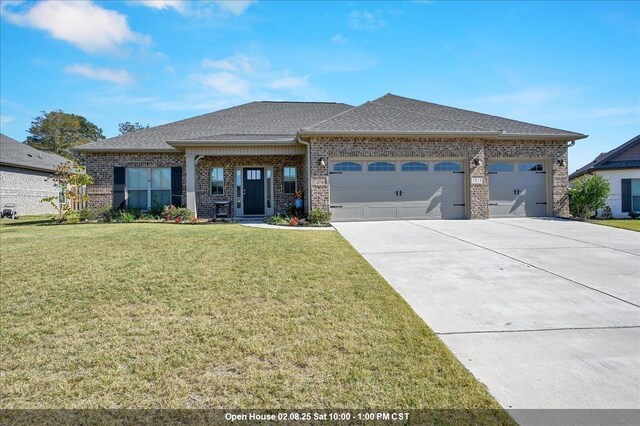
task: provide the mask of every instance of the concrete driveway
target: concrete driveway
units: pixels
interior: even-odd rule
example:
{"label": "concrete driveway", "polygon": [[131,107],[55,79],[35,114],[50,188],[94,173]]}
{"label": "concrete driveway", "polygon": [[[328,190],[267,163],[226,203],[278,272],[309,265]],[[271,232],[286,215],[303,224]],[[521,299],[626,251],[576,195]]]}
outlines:
{"label": "concrete driveway", "polygon": [[[333,224],[339,231],[407,301],[465,365],[490,391],[505,408],[577,408],[640,409],[640,233],[566,220],[525,218],[476,221],[406,221]],[[638,410],[624,414],[640,421]],[[527,421],[521,412],[515,419]]]}

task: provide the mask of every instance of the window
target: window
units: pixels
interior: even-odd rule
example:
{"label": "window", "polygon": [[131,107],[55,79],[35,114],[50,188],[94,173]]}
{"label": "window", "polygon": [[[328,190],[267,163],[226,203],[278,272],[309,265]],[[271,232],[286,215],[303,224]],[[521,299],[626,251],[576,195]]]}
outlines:
{"label": "window", "polygon": [[271,189],[272,183],[272,170],[267,168],[266,173],[266,177],[267,183],[266,181],[267,191],[267,208],[271,208],[272,206],[272,187]]}
{"label": "window", "polygon": [[239,168],[236,172],[236,206],[239,210],[241,208],[242,190],[242,172]]}
{"label": "window", "polygon": [[162,207],[171,204],[171,168],[126,168],[127,207],[132,208],[137,208],[145,210],[155,207]]}
{"label": "window", "polygon": [[159,169],[150,169],[151,173],[150,187],[151,191],[151,207],[163,207],[171,204],[171,168],[165,168]]}
{"label": "window", "polygon": [[375,162],[373,163],[369,163],[368,166],[368,171],[373,172],[388,172],[395,171],[395,164],[387,162]]}
{"label": "window", "polygon": [[348,162],[344,162],[336,163],[334,166],[334,171],[339,172],[357,172],[361,171],[361,165],[360,163],[352,162],[346,161]]}
{"label": "window", "polygon": [[533,171],[533,172],[538,171],[543,171],[543,165],[539,163],[531,162],[523,162],[519,163],[519,168],[518,168],[520,172]]}
{"label": "window", "polygon": [[211,195],[224,195],[224,169],[221,167],[213,167],[211,170]]}
{"label": "window", "polygon": [[488,169],[489,172],[513,172],[514,168],[512,163],[508,163],[501,162],[497,163],[490,163]]}
{"label": "window", "polygon": [[261,170],[246,170],[247,180],[261,180]]}
{"label": "window", "polygon": [[631,179],[631,186],[632,206],[632,211],[640,211],[640,179]]}
{"label": "window", "polygon": [[296,191],[296,167],[284,167],[284,193],[289,194],[294,194]]}
{"label": "window", "polygon": [[402,164],[401,169],[403,172],[424,171],[428,171],[428,164],[421,162],[408,162]]}
{"label": "window", "polygon": [[440,162],[435,164],[434,169],[434,170],[438,172],[441,171],[461,171],[461,167],[460,163],[456,162]]}

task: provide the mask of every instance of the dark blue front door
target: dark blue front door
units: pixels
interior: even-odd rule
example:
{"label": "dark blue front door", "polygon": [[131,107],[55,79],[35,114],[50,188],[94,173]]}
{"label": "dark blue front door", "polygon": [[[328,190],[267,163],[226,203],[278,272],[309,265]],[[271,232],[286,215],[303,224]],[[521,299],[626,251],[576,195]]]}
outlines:
{"label": "dark blue front door", "polygon": [[243,172],[243,193],[244,215],[261,215],[265,214],[264,197],[264,168],[245,168]]}

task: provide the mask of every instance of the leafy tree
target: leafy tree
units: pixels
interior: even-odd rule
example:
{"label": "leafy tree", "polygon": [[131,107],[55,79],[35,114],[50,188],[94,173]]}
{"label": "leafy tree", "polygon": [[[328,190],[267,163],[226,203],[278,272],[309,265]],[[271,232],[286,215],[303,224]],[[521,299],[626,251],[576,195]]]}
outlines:
{"label": "leafy tree", "polygon": [[149,125],[144,126],[142,125],[138,122],[132,123],[128,121],[127,122],[121,123],[119,125],[119,130],[121,135],[125,135],[126,134],[131,133],[147,128],[149,128]]}
{"label": "leafy tree", "polygon": [[600,175],[584,175],[574,180],[569,190],[570,210],[571,214],[575,217],[582,218],[587,218],[596,215],[598,209],[606,208],[606,201],[610,193],[610,183],[606,178]]}
{"label": "leafy tree", "polygon": [[31,135],[27,137],[26,143],[34,148],[53,153],[72,159],[74,158],[69,149],[75,146],[97,141],[101,139],[105,139],[101,129],[82,116],[74,114],[66,113],[61,110],[47,112],[42,110],[42,115],[34,118],[28,131]]}
{"label": "leafy tree", "polygon": [[47,197],[42,199],[41,202],[47,202],[51,204],[57,212],[57,216],[56,220],[60,223],[64,221],[73,204],[79,201],[84,202],[88,201],[88,196],[82,190],[83,187],[93,184],[93,180],[91,176],[85,173],[83,168],[80,166],[73,167],[71,163],[67,163],[58,165],[54,174],[51,179],[59,189],[60,195]]}

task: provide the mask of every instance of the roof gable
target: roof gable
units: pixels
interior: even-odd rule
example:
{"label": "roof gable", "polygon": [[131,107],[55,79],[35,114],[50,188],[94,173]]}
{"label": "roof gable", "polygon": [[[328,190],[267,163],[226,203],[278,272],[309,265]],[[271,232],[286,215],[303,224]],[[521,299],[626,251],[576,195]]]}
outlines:
{"label": "roof gable", "polygon": [[3,134],[0,134],[0,163],[6,165],[23,168],[50,171],[54,171],[58,165],[70,161],[65,158],[58,155],[42,151],[29,146]]}
{"label": "roof gable", "polygon": [[592,162],[582,167],[571,174],[568,178],[573,179],[596,170],[605,170],[631,168],[640,168],[640,135],[638,135],[621,145],[606,153],[602,153],[595,158]]}
{"label": "roof gable", "polygon": [[304,129],[302,133],[337,132],[375,132],[379,131],[403,133],[467,133],[488,134],[510,136],[552,136],[569,139],[578,139],[586,136],[577,133],[476,112],[441,105],[390,94],[386,95],[366,103],[347,112]]}
{"label": "roof gable", "polygon": [[144,129],[132,133],[77,147],[76,151],[126,150],[178,152],[166,142],[190,141],[199,142],[222,141],[250,142],[254,140],[265,142],[287,140],[291,142],[295,140],[298,130],[352,108],[352,106],[340,103],[322,102],[287,102],[264,101],[249,103],[175,122]]}

